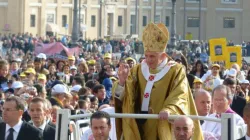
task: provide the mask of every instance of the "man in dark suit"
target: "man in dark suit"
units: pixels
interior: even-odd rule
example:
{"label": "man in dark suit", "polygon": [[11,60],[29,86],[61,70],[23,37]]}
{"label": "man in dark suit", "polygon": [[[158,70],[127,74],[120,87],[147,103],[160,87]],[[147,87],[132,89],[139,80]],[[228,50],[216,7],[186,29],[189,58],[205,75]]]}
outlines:
{"label": "man in dark suit", "polygon": [[43,132],[43,136],[44,140],[55,140],[55,125],[48,121],[47,120],[48,113],[49,113],[47,101],[45,99],[38,97],[32,99],[29,105],[29,111],[28,111],[31,117],[32,123],[33,121],[33,126],[39,129]]}
{"label": "man in dark suit", "polygon": [[12,97],[7,98],[3,106],[3,121],[5,122],[0,123],[0,140],[42,140],[42,135],[41,131],[40,131],[31,125],[21,120],[24,110],[24,101],[20,98],[16,96],[12,96]]}
{"label": "man in dark suit", "polygon": [[228,86],[231,90],[231,91],[234,95],[233,100],[230,106],[232,110],[236,112],[236,113],[242,117],[243,117],[243,110],[246,104],[246,99],[241,97],[237,95],[236,94],[236,80],[235,80],[231,78],[226,78],[223,83],[224,85]]}
{"label": "man in dark suit", "polygon": [[237,140],[249,140],[250,138],[250,103],[247,103],[245,107],[244,106],[243,114],[243,118],[245,122],[245,123],[247,126],[247,132],[245,136]]}

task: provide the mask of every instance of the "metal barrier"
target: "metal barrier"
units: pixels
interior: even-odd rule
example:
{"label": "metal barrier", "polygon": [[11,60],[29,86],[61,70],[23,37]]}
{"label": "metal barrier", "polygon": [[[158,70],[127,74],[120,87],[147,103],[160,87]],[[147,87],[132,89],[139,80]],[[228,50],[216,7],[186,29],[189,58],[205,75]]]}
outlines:
{"label": "metal barrier", "polygon": [[[186,115],[192,119],[204,120],[209,121],[219,122],[222,124],[221,131],[221,139],[224,140],[235,140],[240,138],[244,136],[245,134],[244,126],[240,127],[235,125],[237,124],[236,123],[235,114],[223,113],[220,119],[200,116]],[[57,117],[56,136],[56,140],[67,140],[68,135],[69,121],[73,119],[75,120],[81,118],[87,118],[91,116],[91,114],[71,115],[70,116],[70,111],[67,109],[62,109],[57,111]],[[148,115],[142,114],[129,114],[113,113],[115,114],[110,114],[109,113],[110,117],[117,118],[129,118],[148,119],[158,119],[158,115],[156,114],[146,114]],[[86,121],[79,121],[75,127],[77,132],[73,132],[74,138],[74,140],[80,140],[79,130],[79,126],[82,122],[86,123]],[[181,116],[183,115],[171,115],[170,114],[169,119],[174,119]]]}
{"label": "metal barrier", "polygon": [[[70,125],[73,127],[73,139],[76,140],[77,140],[77,136],[79,136],[78,131],[77,125],[76,125],[74,121],[70,121]],[[70,139],[72,139],[72,136],[71,138],[72,135],[70,135]]]}
{"label": "metal barrier", "polygon": [[[89,124],[90,120],[91,119],[85,119],[83,120],[77,120],[76,123],[76,128],[78,132],[78,135],[77,136],[79,139],[80,140],[83,133],[79,130],[82,130],[81,126],[80,128],[81,124]],[[80,131],[80,132],[79,133],[79,131]]]}

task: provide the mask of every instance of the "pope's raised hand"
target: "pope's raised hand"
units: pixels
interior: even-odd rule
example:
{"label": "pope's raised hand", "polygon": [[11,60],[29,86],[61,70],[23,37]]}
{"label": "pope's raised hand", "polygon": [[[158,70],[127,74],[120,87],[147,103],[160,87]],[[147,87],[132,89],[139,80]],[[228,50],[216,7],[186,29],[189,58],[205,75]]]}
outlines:
{"label": "pope's raised hand", "polygon": [[118,73],[119,81],[119,85],[124,86],[126,80],[129,74],[130,68],[129,70],[129,65],[127,64],[122,64],[119,66]]}

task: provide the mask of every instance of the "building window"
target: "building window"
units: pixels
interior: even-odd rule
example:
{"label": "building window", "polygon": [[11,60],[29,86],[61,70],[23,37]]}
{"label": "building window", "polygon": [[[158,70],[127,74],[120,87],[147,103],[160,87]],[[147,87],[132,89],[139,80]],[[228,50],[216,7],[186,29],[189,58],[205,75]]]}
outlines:
{"label": "building window", "polygon": [[235,28],[235,18],[231,18],[227,17],[223,19],[223,24],[224,28]]}
{"label": "building window", "polygon": [[132,34],[136,34],[136,16],[135,15],[131,15],[131,19],[130,24],[131,22],[130,31],[131,36]]}
{"label": "building window", "polygon": [[161,18],[160,15],[156,15],[155,18],[154,22],[156,23],[160,23],[161,22]]}
{"label": "building window", "polygon": [[91,17],[91,27],[95,27],[96,25],[96,17],[97,16],[93,15]]}
{"label": "building window", "polygon": [[35,27],[35,23],[36,17],[35,15],[30,15],[30,27]]}
{"label": "building window", "polygon": [[47,14],[47,23],[54,23],[54,14]]}
{"label": "building window", "polygon": [[221,0],[222,3],[226,3],[233,4],[237,3],[237,0]]}
{"label": "building window", "polygon": [[146,26],[147,24],[147,16],[143,16],[143,26]]}
{"label": "building window", "polygon": [[66,27],[67,21],[67,15],[62,15],[62,27]]}
{"label": "building window", "polygon": [[122,25],[122,16],[118,16],[118,26],[121,27]]}
{"label": "building window", "polygon": [[199,27],[200,24],[199,17],[188,17],[187,20],[187,27]]}
{"label": "building window", "polygon": [[169,27],[170,21],[170,17],[168,16],[166,16],[165,22],[165,26]]}
{"label": "building window", "polygon": [[197,3],[201,0],[186,0],[186,2],[195,3]]}

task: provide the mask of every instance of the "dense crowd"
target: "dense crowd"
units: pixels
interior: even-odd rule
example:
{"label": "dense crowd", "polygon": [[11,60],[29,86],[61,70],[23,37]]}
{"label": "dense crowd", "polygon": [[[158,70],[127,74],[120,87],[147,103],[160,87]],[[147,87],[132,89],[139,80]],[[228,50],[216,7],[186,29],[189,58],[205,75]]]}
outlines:
{"label": "dense crowd", "polygon": [[[109,108],[109,112],[114,112],[114,98],[115,90],[114,83],[120,80],[117,72],[121,64],[127,64],[130,69],[143,61],[146,57],[142,57],[137,61],[134,57],[134,51],[137,51],[139,47],[142,47],[138,40],[93,40],[85,41],[81,40],[78,42],[82,52],[77,56],[70,55],[67,60],[63,60],[47,58],[46,54],[40,53],[34,56],[34,49],[37,43],[47,43],[60,42],[67,47],[71,47],[69,38],[65,36],[61,38],[49,37],[40,37],[27,34],[7,35],[0,35],[0,40],[2,40],[2,58],[0,61],[0,115],[6,123],[11,124],[15,120],[21,119],[37,128],[48,131],[48,135],[43,135],[45,140],[53,140],[55,135],[56,115],[57,109],[70,109],[72,114],[79,114],[92,113]],[[237,126],[245,124],[242,118],[250,113],[249,107],[244,111],[245,106],[249,100],[249,96],[250,66],[245,62],[241,68],[238,64],[234,64],[230,69],[226,69],[223,64],[211,64],[208,60],[208,44],[202,42],[197,44],[189,43],[180,45],[178,49],[182,51],[171,51],[171,58],[176,62],[182,65],[186,70],[186,76],[193,94],[198,114],[202,116],[218,117],[217,113],[236,113]],[[220,140],[221,132],[221,124],[201,121],[201,126],[205,136]],[[115,130],[114,126],[109,135],[111,139],[116,139]],[[83,134],[83,139],[87,138],[92,134],[90,132]],[[34,137],[30,136],[31,140],[38,135],[36,130],[30,130],[34,133]],[[10,102],[15,102],[18,107],[13,107]],[[114,55],[114,52],[120,52],[121,56]],[[11,111],[16,109],[23,110],[19,112]],[[68,134],[72,132],[71,126]],[[110,123],[115,125],[114,121]]]}

